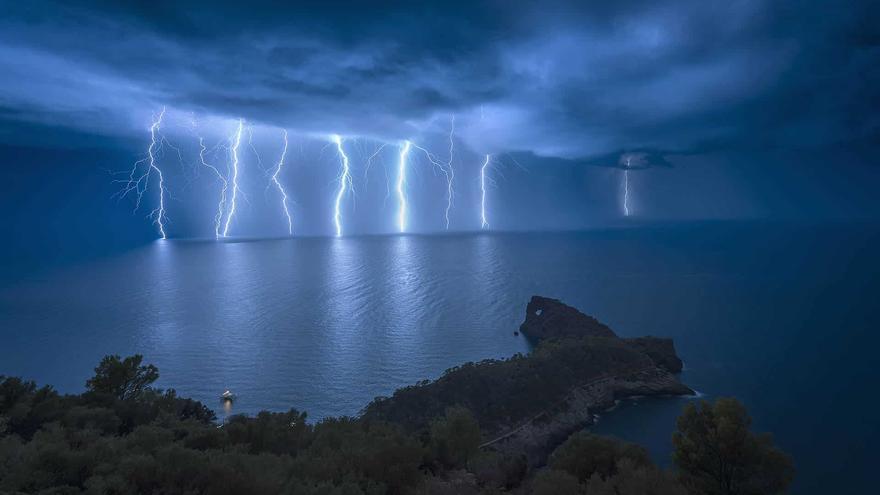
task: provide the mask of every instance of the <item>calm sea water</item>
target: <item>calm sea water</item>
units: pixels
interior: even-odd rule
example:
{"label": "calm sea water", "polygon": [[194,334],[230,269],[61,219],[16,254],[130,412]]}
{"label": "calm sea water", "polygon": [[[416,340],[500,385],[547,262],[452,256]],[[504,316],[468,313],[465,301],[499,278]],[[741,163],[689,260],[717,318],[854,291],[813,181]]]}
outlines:
{"label": "calm sea water", "polygon": [[[709,398],[735,395],[748,405],[758,430],[770,431],[797,462],[797,493],[857,492],[866,488],[875,445],[880,439],[875,412],[880,296],[880,228],[870,224],[805,225],[719,223],[644,227],[580,233],[376,237],[226,242],[165,241],[89,262],[0,279],[0,373],[24,376],[69,392],[79,391],[102,355],[140,353],[161,369],[160,384],[219,408],[217,397],[227,387],[239,395],[233,413],[298,408],[315,417],[356,414],[369,400],[464,362],[529,351],[527,341],[513,334],[522,320],[527,299],[535,293],[559,298],[604,321],[623,336],[654,335],[673,337],[687,367],[682,379]],[[596,430],[645,444],[660,463],[669,463],[670,435],[684,399],[656,399],[625,403],[603,416]]]}

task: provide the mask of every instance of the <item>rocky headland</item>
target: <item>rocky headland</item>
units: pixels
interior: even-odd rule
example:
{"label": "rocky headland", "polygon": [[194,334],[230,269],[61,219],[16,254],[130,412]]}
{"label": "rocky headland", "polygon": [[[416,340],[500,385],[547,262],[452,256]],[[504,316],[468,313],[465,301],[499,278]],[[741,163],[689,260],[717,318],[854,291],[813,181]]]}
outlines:
{"label": "rocky headland", "polygon": [[542,465],[551,451],[572,434],[593,423],[595,414],[612,406],[618,400],[635,396],[693,395],[694,391],[682,384],[675,375],[682,367],[671,339],[648,337],[625,339],[618,337],[607,325],[555,299],[533,296],[527,306],[525,320],[519,330],[536,346],[530,354],[466,364],[446,371],[440,378],[397,390],[392,397],[374,399],[361,414],[366,419],[380,419],[400,424],[413,431],[424,430],[432,419],[442,414],[447,407],[459,405],[470,409],[479,423],[484,439],[482,448],[515,455],[524,454],[530,466]]}

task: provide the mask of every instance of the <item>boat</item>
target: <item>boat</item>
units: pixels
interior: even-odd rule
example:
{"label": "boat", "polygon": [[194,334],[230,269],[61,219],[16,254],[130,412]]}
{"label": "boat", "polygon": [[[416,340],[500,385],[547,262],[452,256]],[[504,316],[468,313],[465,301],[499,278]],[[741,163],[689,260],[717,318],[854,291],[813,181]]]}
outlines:
{"label": "boat", "polygon": [[230,403],[234,401],[236,397],[235,396],[230,390],[227,390],[221,394],[219,399],[223,402],[230,402]]}

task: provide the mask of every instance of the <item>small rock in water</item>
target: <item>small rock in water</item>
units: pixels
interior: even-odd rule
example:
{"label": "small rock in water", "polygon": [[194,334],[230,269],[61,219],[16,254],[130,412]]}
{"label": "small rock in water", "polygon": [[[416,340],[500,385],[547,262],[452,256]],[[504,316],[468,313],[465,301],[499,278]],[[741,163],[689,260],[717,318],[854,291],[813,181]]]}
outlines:
{"label": "small rock in water", "polygon": [[513,332],[514,336],[519,336],[519,332],[517,331],[515,331]]}

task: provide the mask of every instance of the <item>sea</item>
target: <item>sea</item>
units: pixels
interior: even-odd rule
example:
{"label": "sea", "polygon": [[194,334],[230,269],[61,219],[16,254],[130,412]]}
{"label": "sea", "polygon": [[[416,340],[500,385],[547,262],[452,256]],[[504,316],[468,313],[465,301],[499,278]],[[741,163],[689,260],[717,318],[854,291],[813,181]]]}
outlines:
{"label": "sea", "polygon": [[[320,238],[157,241],[97,256],[0,273],[0,374],[24,377],[69,393],[80,392],[102,356],[140,354],[160,369],[159,386],[205,402],[223,418],[230,414],[299,409],[315,422],[326,416],[355,415],[375,397],[390,395],[396,388],[441,375],[445,369],[467,362],[530,352],[530,344],[517,331],[531,295],[554,296],[607,324],[621,336],[671,336],[686,366],[680,379],[699,392],[698,398],[631,399],[602,414],[593,431],[642,444],[660,465],[669,466],[675,420],[688,402],[735,396],[748,407],[756,431],[771,433],[779,446],[792,455],[797,470],[794,494],[859,493],[871,486],[878,442],[877,393],[880,320],[880,225],[872,223],[719,221],[711,222],[626,225],[582,232],[477,233]],[[229,389],[238,399],[225,411],[218,396]]]}

